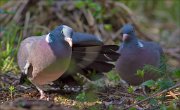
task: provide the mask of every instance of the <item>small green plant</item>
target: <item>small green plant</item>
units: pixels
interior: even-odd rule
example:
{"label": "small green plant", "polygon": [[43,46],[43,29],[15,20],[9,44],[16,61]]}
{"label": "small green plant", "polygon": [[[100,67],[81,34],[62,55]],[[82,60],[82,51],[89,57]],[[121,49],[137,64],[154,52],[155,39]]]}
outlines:
{"label": "small green plant", "polygon": [[90,110],[101,110],[101,106],[99,105],[93,105],[95,106],[91,106],[87,109]]}
{"label": "small green plant", "polygon": [[138,110],[134,107],[130,107],[132,108],[129,108],[129,110]]}
{"label": "small green plant", "polygon": [[142,78],[144,77],[144,70],[137,70],[136,75]]}
{"label": "small green plant", "polygon": [[75,98],[77,101],[84,102],[93,102],[98,100],[96,93],[95,93],[92,91],[88,91],[86,92],[82,92],[78,94]]}
{"label": "small green plant", "polygon": [[143,86],[147,86],[147,87],[151,88],[157,84],[154,83],[157,83],[153,80],[149,80],[142,83]]}
{"label": "small green plant", "polygon": [[157,83],[157,88],[158,86],[159,90],[163,90],[168,88],[174,85],[174,83],[172,79],[170,79],[164,78],[159,80],[155,83]]}
{"label": "small green plant", "polygon": [[167,106],[167,110],[178,110],[179,106],[178,108],[178,104],[179,100],[175,100],[173,101]]}
{"label": "small green plant", "polygon": [[134,91],[133,87],[131,86],[129,86],[128,89],[128,93],[133,93]]}
{"label": "small green plant", "polygon": [[108,110],[114,110],[114,106],[112,104],[108,106]]}
{"label": "small green plant", "polygon": [[101,22],[102,22],[104,18],[103,14],[105,13],[105,9],[104,8],[100,3],[96,2],[95,2],[92,0],[87,0],[83,1],[77,1],[75,2],[75,6],[78,8],[85,8],[89,9],[92,13],[92,14],[95,18],[97,20]]}
{"label": "small green plant", "polygon": [[15,87],[11,85],[9,88],[10,95],[11,99],[13,98],[13,94],[15,91]]}
{"label": "small green plant", "polygon": [[108,31],[112,31],[113,29],[111,24],[104,24],[104,29]]}
{"label": "small green plant", "polygon": [[54,1],[55,0],[46,0],[46,1],[49,6],[53,5]]}
{"label": "small green plant", "polygon": [[153,106],[158,106],[158,100],[156,98],[152,98],[149,100],[149,104],[151,104]]}
{"label": "small green plant", "polygon": [[137,99],[135,100],[140,101],[146,98],[145,96],[139,96],[135,98]]}
{"label": "small green plant", "polygon": [[108,79],[111,81],[112,81],[116,84],[119,82],[120,78],[120,76],[116,73],[113,71],[111,71],[106,74]]}
{"label": "small green plant", "polygon": [[166,105],[162,104],[160,106],[160,110],[167,110],[167,109]]}
{"label": "small green plant", "polygon": [[85,92],[83,92],[81,93],[76,96],[76,100],[83,102],[87,101],[86,100],[86,96]]}
{"label": "small green plant", "polygon": [[162,76],[165,75],[166,71],[166,69],[164,68],[166,68],[165,64],[162,64],[160,67],[160,68],[150,65],[145,65],[143,68],[144,72],[150,72],[155,73]]}
{"label": "small green plant", "polygon": [[173,77],[180,79],[180,69],[177,69],[172,72]]}

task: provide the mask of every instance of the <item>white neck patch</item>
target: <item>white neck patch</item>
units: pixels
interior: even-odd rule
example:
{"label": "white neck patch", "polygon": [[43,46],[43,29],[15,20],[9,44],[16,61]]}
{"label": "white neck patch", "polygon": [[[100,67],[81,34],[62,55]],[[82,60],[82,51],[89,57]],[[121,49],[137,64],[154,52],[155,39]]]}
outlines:
{"label": "white neck patch", "polygon": [[50,33],[46,35],[45,41],[48,43],[52,42],[52,40],[51,40],[49,35]]}
{"label": "white neck patch", "polygon": [[142,48],[143,47],[145,46],[139,41],[138,42],[138,46]]}
{"label": "white neck patch", "polygon": [[66,33],[69,33],[71,29],[72,28],[67,27],[69,26],[63,25],[63,29],[62,30],[65,37],[71,37]]}

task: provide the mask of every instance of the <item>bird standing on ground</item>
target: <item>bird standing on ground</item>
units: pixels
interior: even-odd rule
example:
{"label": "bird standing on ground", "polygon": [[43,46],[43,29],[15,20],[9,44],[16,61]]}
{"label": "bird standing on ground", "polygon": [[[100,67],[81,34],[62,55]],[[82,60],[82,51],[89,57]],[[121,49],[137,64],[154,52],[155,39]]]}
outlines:
{"label": "bird standing on ground", "polygon": [[30,81],[36,86],[40,93],[40,99],[46,98],[43,89],[43,85],[48,84],[57,79],[60,78],[60,80],[68,76],[78,72],[86,74],[90,72],[94,72],[94,71],[98,73],[107,72],[114,68],[114,64],[109,63],[116,61],[120,55],[116,52],[120,46],[114,45],[104,45],[102,41],[96,36],[84,33],[74,32],[69,26],[61,25],[52,31],[47,35],[42,36],[38,37],[30,37],[24,40],[21,44],[18,53],[18,64],[23,74],[20,79],[20,82],[24,83],[23,82],[26,77],[27,76]]}
{"label": "bird standing on ground", "polygon": [[18,64],[23,74],[27,76],[30,81],[34,84],[40,93],[40,99],[46,98],[45,97],[45,96],[42,85],[48,84],[57,79],[66,71],[69,65],[71,59],[72,49],[72,38],[73,32],[72,28],[69,27],[65,25],[61,25],[57,27],[47,35],[45,35],[37,37],[29,37],[22,41],[18,52]]}
{"label": "bird standing on ground", "polygon": [[[52,82],[56,85],[55,87],[59,88],[59,85],[65,84],[67,86],[68,84],[68,89],[73,92],[75,92],[73,90],[74,86],[71,85],[77,84],[77,83],[81,85],[82,83],[79,82],[83,82],[83,85],[93,84],[94,81],[92,80],[96,80],[103,77],[104,75],[105,74],[110,71],[115,67],[114,62],[118,59],[120,55],[117,51],[119,48],[119,46],[115,45],[104,45],[103,41],[98,37],[94,35],[86,33],[76,32],[74,32],[72,39],[73,43],[72,52],[71,62],[68,69],[59,79],[54,82]],[[82,85],[81,90],[87,89],[85,86],[83,86]],[[79,81],[78,81],[77,77],[83,80]],[[81,89],[77,90],[80,91],[80,90]]]}
{"label": "bird standing on ground", "polygon": [[[99,73],[107,72],[111,71],[114,66],[115,65],[110,62],[114,62],[119,58],[119,54],[116,51],[118,50],[119,46],[115,45],[104,45],[104,44],[101,39],[94,35],[85,33],[75,32],[74,33],[72,39],[73,43],[72,54],[71,63],[68,70],[71,70],[71,67],[74,66],[75,70],[72,71],[74,72],[67,71],[67,75],[68,74],[74,75],[73,74],[78,72],[86,75],[88,72],[92,72]],[[64,75],[66,75],[65,73]]]}
{"label": "bird standing on ground", "polygon": [[140,70],[144,68],[144,66],[149,65],[159,68],[165,67],[165,65],[162,59],[163,55],[164,56],[162,48],[156,43],[152,42],[147,42],[142,40],[138,40],[138,39],[135,33],[134,27],[130,24],[127,24],[123,26],[122,31],[122,40],[123,42],[118,51],[121,55],[117,61],[115,67],[117,72],[119,73],[123,80],[125,80],[128,84],[136,86],[141,84],[143,82],[149,80],[153,80],[157,79],[160,75],[157,73],[150,71],[145,71],[143,77],[139,76],[136,74],[138,70]]}

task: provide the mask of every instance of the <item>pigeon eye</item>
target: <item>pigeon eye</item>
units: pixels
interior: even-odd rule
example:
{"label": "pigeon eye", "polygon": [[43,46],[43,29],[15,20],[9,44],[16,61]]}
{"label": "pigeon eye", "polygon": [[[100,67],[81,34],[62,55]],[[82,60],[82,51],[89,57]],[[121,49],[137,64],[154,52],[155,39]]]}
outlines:
{"label": "pigeon eye", "polygon": [[63,30],[62,29],[61,34],[63,34]]}
{"label": "pigeon eye", "polygon": [[134,32],[133,29],[131,32],[130,30],[128,34],[130,34]]}

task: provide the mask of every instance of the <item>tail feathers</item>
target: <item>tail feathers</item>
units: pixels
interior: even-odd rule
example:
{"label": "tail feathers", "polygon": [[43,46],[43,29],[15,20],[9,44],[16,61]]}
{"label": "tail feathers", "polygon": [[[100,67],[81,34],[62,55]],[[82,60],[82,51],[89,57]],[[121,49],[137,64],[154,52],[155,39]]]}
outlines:
{"label": "tail feathers", "polygon": [[115,45],[103,45],[101,51],[99,52],[103,53],[107,53],[116,52],[119,48],[119,46]]}
{"label": "tail feathers", "polygon": [[77,46],[73,47],[72,56],[71,65],[70,65],[68,70],[67,73],[72,75],[73,74],[79,72],[79,73],[88,74],[85,72],[91,73],[92,72],[100,73],[107,72],[111,71],[114,67],[114,66],[115,65],[110,62],[115,62],[119,57],[120,56],[119,53],[115,52],[117,51],[119,47],[115,45],[104,45],[94,46],[88,45],[90,46],[85,46],[81,47]]}
{"label": "tail feathers", "polygon": [[110,61],[116,61],[119,57],[119,53],[115,52],[118,50],[119,46],[113,45],[105,45],[101,46],[94,46],[78,47],[73,47],[72,57],[76,60],[78,61],[87,60],[92,62],[95,61],[105,61],[103,62]]}
{"label": "tail feathers", "polygon": [[98,55],[97,59],[96,57],[97,62],[99,58],[100,59],[103,58],[104,55],[104,59],[101,61],[112,61],[112,62],[116,61],[119,57],[119,53],[113,52],[111,53],[102,54]]}
{"label": "tail feathers", "polygon": [[117,60],[117,59],[119,56],[119,54],[114,52],[109,53],[105,53],[93,52],[81,52],[73,51],[73,58],[78,60],[79,61],[85,60],[86,61],[90,61],[91,62],[95,60],[96,61],[105,61],[103,62],[108,61],[113,61]]}

